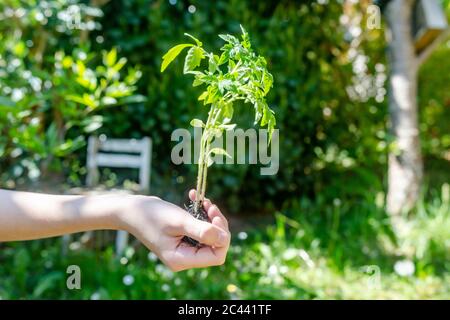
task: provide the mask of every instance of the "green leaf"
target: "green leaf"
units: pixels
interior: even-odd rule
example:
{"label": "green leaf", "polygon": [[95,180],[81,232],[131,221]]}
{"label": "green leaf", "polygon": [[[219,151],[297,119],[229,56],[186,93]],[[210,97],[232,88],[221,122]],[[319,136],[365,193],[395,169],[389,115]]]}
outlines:
{"label": "green leaf", "polygon": [[214,162],[212,158],[211,157],[207,157],[207,167],[209,168]]}
{"label": "green leaf", "polygon": [[142,72],[139,70],[135,68],[129,68],[128,71],[128,73],[124,80],[126,84],[130,85],[134,85],[140,79],[142,75]]}
{"label": "green leaf", "polygon": [[208,130],[211,137],[213,137],[220,138],[222,135],[223,130],[217,127],[215,128],[211,128]]}
{"label": "green leaf", "polygon": [[164,55],[162,59],[163,59],[161,66],[161,72],[165,72],[164,71],[168,66],[181,52],[184,48],[193,46],[193,44],[180,44],[173,47]]}
{"label": "green leaf", "polygon": [[272,86],[273,84],[273,76],[269,73],[264,71],[262,80],[264,89],[264,94],[267,94]]}
{"label": "green leaf", "polygon": [[234,36],[227,34],[226,35],[222,34],[218,36],[225,41],[230,43],[235,44],[239,43],[238,39]]}
{"label": "green leaf", "polygon": [[117,99],[116,99],[112,97],[106,96],[101,99],[101,102],[103,106],[108,106],[117,104]]}
{"label": "green leaf", "polygon": [[117,52],[116,48],[113,48],[112,50],[105,54],[104,53],[103,62],[104,64],[109,67],[113,67],[117,60]]}
{"label": "green leaf", "polygon": [[209,62],[208,69],[210,73],[215,73],[218,67],[217,62],[219,61],[214,58],[216,57],[212,55],[209,59]]}
{"label": "green leaf", "polygon": [[97,86],[97,79],[94,72],[90,69],[85,69],[83,75],[76,78],[76,81],[85,88],[90,90],[91,91],[95,90]]}
{"label": "green leaf", "polygon": [[193,82],[193,86],[195,87],[200,85],[204,83],[204,81],[205,75],[202,73],[198,74],[197,73]]}
{"label": "green leaf", "polygon": [[209,86],[208,89],[208,98],[205,100],[205,104],[207,104],[215,102],[217,97],[218,89],[217,87],[213,86]]}
{"label": "green leaf", "polygon": [[88,118],[82,121],[82,126],[84,127],[84,131],[87,133],[91,133],[100,128],[103,124],[103,116],[98,115],[94,115],[94,116]]}
{"label": "green leaf", "polygon": [[230,103],[226,103],[223,107],[222,111],[223,113],[223,123],[229,123],[231,120],[233,116],[233,113],[234,109],[232,104]]}
{"label": "green leaf", "polygon": [[126,104],[139,103],[143,103],[147,101],[147,98],[144,96],[139,94],[135,94],[135,95],[128,96],[123,98],[120,100],[120,104]]}
{"label": "green leaf", "polygon": [[266,111],[267,105],[265,102],[266,101],[257,100],[254,106],[255,106],[255,119],[254,123],[257,124],[262,119],[265,109]]}
{"label": "green leaf", "polygon": [[224,155],[229,158],[231,159],[231,156],[226,152],[227,151],[221,148],[214,148],[209,151],[208,156],[212,155],[210,154],[220,155]]}
{"label": "green leaf", "polygon": [[69,139],[64,142],[64,143],[60,144],[54,148],[53,152],[56,156],[61,157],[63,157],[74,152],[75,150],[79,149],[85,145],[84,137],[82,136],[78,136],[77,138],[73,139]]}
{"label": "green leaf", "polygon": [[13,51],[15,55],[19,56],[21,58],[25,57],[26,53],[27,55],[28,50],[24,42],[22,41],[18,41],[14,47],[13,46]]}
{"label": "green leaf", "polygon": [[73,61],[72,57],[68,56],[65,56],[62,60],[62,62],[63,68],[67,69],[71,67],[72,67],[73,63]]}
{"label": "green leaf", "polygon": [[197,45],[197,46],[201,47],[203,45],[202,42],[193,36],[187,33],[184,33],[184,35],[189,37],[195,41]]}
{"label": "green leaf", "polygon": [[85,105],[92,109],[96,108],[97,106],[96,102],[92,96],[86,93],[84,93],[83,96],[73,95],[68,95],[67,98],[68,100]]}
{"label": "green leaf", "polygon": [[268,123],[268,128],[269,140],[269,144],[270,144],[272,137],[273,132],[275,128],[276,123],[276,119],[272,111],[273,110],[271,110]]}
{"label": "green leaf", "polygon": [[219,90],[223,95],[225,91],[226,90],[230,90],[234,82],[228,79],[224,79],[224,80],[219,81],[218,86]]}
{"label": "green leaf", "polygon": [[269,136],[269,143],[270,143],[272,136],[272,134],[275,128],[276,122],[276,118],[275,118],[273,110],[272,110],[266,105],[265,104],[264,112],[263,116],[261,120],[261,124],[259,125],[263,126],[267,125]]}
{"label": "green leaf", "polygon": [[201,101],[205,99],[208,95],[208,92],[206,91],[204,91],[198,98],[199,101]]}
{"label": "green leaf", "polygon": [[242,33],[242,45],[246,48],[250,48],[251,46],[249,37],[247,32],[241,24],[240,26]]}
{"label": "green leaf", "polygon": [[185,58],[184,71],[185,74],[192,72],[194,69],[200,65],[202,59],[204,59],[204,53],[202,48],[195,46],[190,49],[189,50]]}
{"label": "green leaf", "polygon": [[226,51],[222,53],[219,59],[218,64],[219,65],[221,65],[227,62],[229,58],[229,53],[230,52]]}
{"label": "green leaf", "polygon": [[58,285],[64,278],[64,274],[62,272],[58,271],[52,271],[41,278],[38,283],[35,287],[31,295],[35,298],[42,298],[42,296],[46,291],[50,290],[54,290]]}
{"label": "green leaf", "polygon": [[127,62],[127,59],[124,57],[120,58],[119,60],[112,68],[115,72],[119,72]]}
{"label": "green leaf", "polygon": [[270,108],[264,102],[263,107],[263,114],[260,125],[263,126],[264,126],[268,123],[270,115]]}
{"label": "green leaf", "polygon": [[202,120],[198,119],[193,119],[192,121],[191,119],[190,125],[194,127],[203,127],[201,128],[205,127],[205,125]]}
{"label": "green leaf", "polygon": [[237,124],[222,124],[218,127],[227,131],[235,129],[236,125]]}
{"label": "green leaf", "polygon": [[128,96],[135,90],[135,87],[130,87],[121,82],[115,82],[115,83],[111,85],[106,88],[105,93],[107,95],[116,98],[120,98]]}
{"label": "green leaf", "polygon": [[77,73],[81,76],[83,76],[86,69],[86,67],[82,60],[77,60],[76,65],[77,63]]}

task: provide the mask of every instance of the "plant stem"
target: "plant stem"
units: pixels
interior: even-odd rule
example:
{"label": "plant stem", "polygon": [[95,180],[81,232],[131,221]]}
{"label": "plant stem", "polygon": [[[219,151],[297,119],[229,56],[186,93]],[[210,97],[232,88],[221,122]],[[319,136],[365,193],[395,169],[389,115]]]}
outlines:
{"label": "plant stem", "polygon": [[210,145],[213,138],[210,134],[210,129],[215,127],[216,122],[221,112],[220,103],[212,105],[209,113],[204,132],[202,133],[198,169],[197,183],[196,196],[194,204],[194,210],[197,211],[200,204],[204,199],[206,191],[207,174],[208,166],[208,161],[210,149]]}
{"label": "plant stem", "polygon": [[[208,159],[204,159],[206,160],[203,167],[203,178],[200,195],[202,200],[204,199],[206,191],[207,172],[208,166]],[[208,155],[210,147],[210,141],[211,140],[207,139],[206,146],[206,150],[205,155]]]}
{"label": "plant stem", "polygon": [[211,119],[212,119],[216,109],[215,105],[212,105],[208,117],[204,130],[202,133],[200,151],[198,165],[198,171],[197,182],[196,195],[194,205],[194,211],[197,211],[200,204],[204,198],[206,188],[203,185],[207,183],[204,177],[206,175],[207,167],[207,161],[206,157],[208,153],[205,149],[208,144],[209,136],[209,131]]}
{"label": "plant stem", "polygon": [[198,171],[197,182],[196,195],[194,205],[194,211],[198,211],[198,206],[203,199],[202,198],[200,194],[200,190],[202,189],[203,178],[203,174],[204,152],[204,140],[205,136],[203,135],[205,134],[203,131],[202,135],[201,140],[200,152],[198,164]]}

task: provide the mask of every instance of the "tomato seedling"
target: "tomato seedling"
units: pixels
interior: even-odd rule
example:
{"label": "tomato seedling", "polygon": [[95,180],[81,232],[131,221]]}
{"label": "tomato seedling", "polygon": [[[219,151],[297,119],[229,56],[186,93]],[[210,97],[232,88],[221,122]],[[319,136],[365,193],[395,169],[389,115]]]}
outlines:
{"label": "tomato seedling", "polygon": [[[205,89],[197,99],[210,107],[206,123],[199,119],[194,119],[189,123],[194,127],[202,127],[198,165],[198,171],[195,201],[191,202],[188,208],[192,215],[201,220],[208,221],[208,217],[203,208],[203,200],[205,196],[208,167],[213,163],[212,155],[221,155],[231,157],[223,148],[210,148],[215,137],[219,137],[225,130],[233,130],[236,125],[232,123],[234,104],[239,99],[254,106],[255,114],[255,124],[259,123],[262,126],[267,126],[269,137],[269,144],[276,122],[274,112],[268,105],[265,98],[273,84],[273,76],[268,72],[265,58],[256,54],[252,48],[248,34],[241,25],[242,34],[240,41],[237,37],[227,34],[218,36],[226,42],[220,50],[220,56],[205,50],[201,41],[189,34],[185,34],[194,42],[179,44],[171,48],[163,57],[161,68],[162,73],[168,66],[183,50],[188,48],[184,63],[184,74],[194,75],[193,86],[205,86]],[[196,246],[200,245],[195,240],[185,237],[185,241]]]}

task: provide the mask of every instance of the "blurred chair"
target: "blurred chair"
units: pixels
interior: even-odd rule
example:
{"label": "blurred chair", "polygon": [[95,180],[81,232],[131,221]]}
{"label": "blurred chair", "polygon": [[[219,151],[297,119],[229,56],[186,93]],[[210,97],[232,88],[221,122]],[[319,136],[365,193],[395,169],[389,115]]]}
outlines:
{"label": "blurred chair", "polygon": [[[152,141],[148,136],[141,139],[108,139],[103,135],[99,137],[90,136],[88,140],[87,155],[87,174],[86,181],[87,189],[77,188],[71,189],[71,194],[87,194],[89,195],[98,194],[123,193],[128,194],[135,193],[144,194],[148,194],[150,190],[151,164]],[[99,167],[118,168],[130,168],[139,170],[139,181],[137,190],[111,189],[106,189],[99,185]],[[122,255],[128,243],[129,234],[125,231],[118,231],[116,237],[115,242],[116,246],[115,250],[117,256]],[[85,242],[92,237],[92,232],[88,232],[83,235]],[[65,249],[71,238],[65,237]]]}

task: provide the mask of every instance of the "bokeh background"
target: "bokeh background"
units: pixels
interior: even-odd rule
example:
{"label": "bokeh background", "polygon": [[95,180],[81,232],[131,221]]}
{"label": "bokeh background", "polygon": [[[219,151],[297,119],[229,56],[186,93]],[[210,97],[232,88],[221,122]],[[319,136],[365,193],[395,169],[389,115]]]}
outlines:
{"label": "bokeh background", "polygon": [[[175,165],[170,161],[172,131],[177,128],[188,128],[191,118],[203,118],[205,111],[196,99],[202,91],[191,86],[192,79],[182,75],[182,61],[176,61],[164,74],[160,73],[161,57],[171,46],[186,41],[182,33],[187,32],[202,40],[206,48],[217,51],[223,44],[217,34],[240,32],[239,23],[246,28],[256,51],[266,57],[275,82],[267,101],[276,113],[280,132],[280,170],[276,176],[261,176],[256,165],[213,166],[208,176],[208,196],[216,201],[232,222],[233,242],[226,264],[219,267],[173,274],[144,248],[132,241],[122,257],[115,256],[113,243],[82,243],[76,236],[64,254],[60,238],[18,243],[0,243],[0,298],[112,299],[229,298],[235,299],[434,298],[450,299],[450,130],[450,39],[444,40],[420,69],[418,90],[421,146],[425,165],[425,174],[420,202],[405,218],[404,229],[394,232],[385,209],[387,155],[392,145],[388,127],[386,46],[383,20],[380,28],[367,29],[367,8],[372,1],[315,1],[89,0],[3,0],[0,6],[0,187],[10,189],[61,193],[84,184],[86,173],[86,144],[88,136],[104,134],[112,138],[139,138],[149,135],[153,142],[151,193],[180,205],[187,201],[187,191],[195,185],[196,165]],[[102,170],[102,183],[107,187],[129,187],[138,174],[131,170],[107,170]],[[82,272],[82,290],[66,289],[66,267],[73,264],[80,265]],[[251,109],[243,106],[236,114],[244,129],[252,118]],[[450,3],[441,1],[446,14],[450,18]]]}

